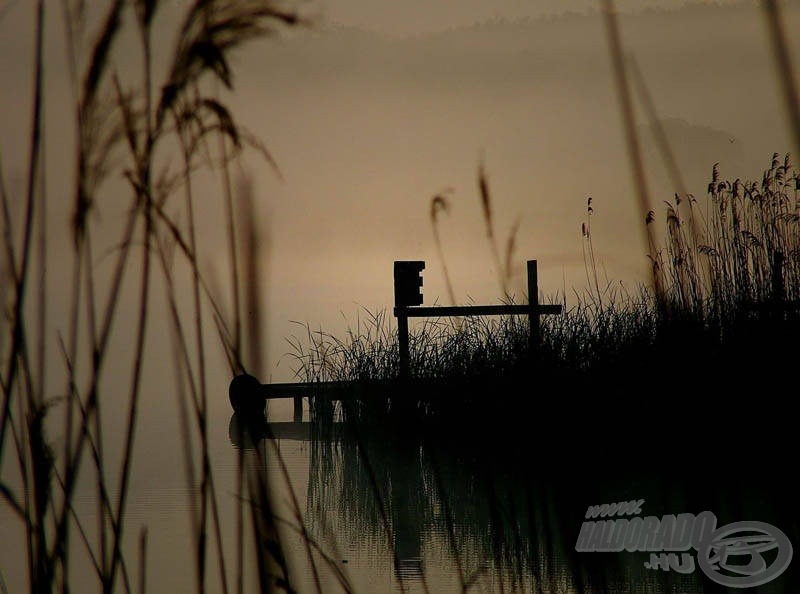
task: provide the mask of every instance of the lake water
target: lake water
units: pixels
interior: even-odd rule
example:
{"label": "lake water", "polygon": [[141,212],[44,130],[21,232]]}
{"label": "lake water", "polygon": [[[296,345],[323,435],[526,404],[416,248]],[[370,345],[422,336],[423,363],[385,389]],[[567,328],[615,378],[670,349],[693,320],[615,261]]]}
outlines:
{"label": "lake water", "polygon": [[[322,423],[322,427],[278,422],[270,425],[276,439],[260,442],[273,485],[285,485],[277,458],[282,457],[290,471],[292,485],[312,538],[331,556],[327,562],[315,557],[325,589],[337,590],[335,572],[341,570],[356,592],[408,591],[423,592],[475,591],[480,592],[724,592],[722,574],[743,578],[743,574],[710,571],[717,580],[700,570],[700,555],[685,539],[686,573],[647,568],[652,552],[575,550],[580,541],[584,549],[602,547],[580,537],[588,506],[624,501],[639,502],[636,515],[611,515],[621,527],[638,516],[669,524],[667,517],[683,518],[686,538],[711,511],[716,523],[708,533],[728,523],[754,519],[780,528],[793,543],[797,534],[785,475],[755,474],[736,452],[733,460],[704,451],[716,463],[702,473],[703,463],[675,456],[672,464],[664,464],[664,453],[640,456],[632,449],[611,457],[586,448],[587,441],[571,447],[550,437],[552,432],[531,427],[531,435],[506,435],[504,427],[484,427],[480,434],[466,435],[457,431],[421,436],[398,426],[360,425],[352,431]],[[300,538],[288,536],[287,546],[295,556],[292,576],[301,591],[314,591],[314,582]],[[784,592],[796,589],[797,572],[791,566],[758,591]],[[294,515],[281,487],[275,496],[285,518]],[[678,547],[678,528],[667,527],[662,545]],[[785,564],[777,548],[763,553],[768,566]],[[732,553],[727,563],[741,567],[756,558]],[[658,543],[644,544],[641,535],[638,544],[660,552]],[[236,435],[236,420],[232,418],[231,435]],[[546,440],[538,439],[537,432],[549,435]],[[746,535],[765,536],[751,530]]]}
{"label": "lake water", "polygon": [[[302,422],[293,421],[291,400],[271,401],[268,426],[274,439],[243,440],[237,428],[244,427],[230,412],[214,414],[210,421],[210,458],[218,505],[226,575],[231,591],[236,591],[238,514],[242,512],[244,591],[259,591],[253,542],[255,521],[248,506],[238,506],[240,454],[245,484],[266,477],[292,586],[299,592],[315,592],[317,578],[325,592],[459,592],[466,586],[470,592],[705,592],[727,591],[699,568],[700,553],[689,547],[693,572],[646,568],[652,553],[637,551],[575,551],[578,542],[597,547],[601,541],[580,540],[588,506],[643,499],[635,516],[663,518],[669,515],[714,513],[717,527],[744,520],[763,522],[778,529],[796,545],[799,533],[788,472],[778,464],[758,464],[742,447],[745,439],[718,439],[716,448],[666,450],[652,447],[637,436],[629,448],[610,453],[602,446],[602,432],[575,441],[568,422],[551,419],[549,428],[531,421],[529,433],[519,431],[520,423],[461,430],[454,428],[428,434],[394,423],[358,424],[347,430],[317,412],[311,425],[307,401]],[[131,582],[136,588],[141,528],[147,527],[147,591],[195,591],[194,538],[190,519],[195,511],[186,482],[179,432],[162,416],[155,429],[145,426],[137,451],[139,472],[134,472],[127,515],[125,549]],[[1,507],[0,522],[4,536],[2,578],[8,592],[24,592],[26,579],[24,549],[6,544],[25,540],[7,505]],[[99,590],[78,534],[72,533],[72,591]],[[82,482],[73,505],[92,542],[97,519],[97,497],[91,480]],[[798,584],[796,565],[790,562],[783,573],[759,588],[758,592],[795,592]],[[206,572],[207,591],[220,591],[220,557],[211,531]],[[768,567],[780,564],[785,545],[762,553]],[[750,562],[754,557],[733,554],[732,566]],[[308,541],[299,535],[301,520],[308,531]],[[306,543],[311,545],[315,578]],[[615,521],[633,516],[617,513]]]}

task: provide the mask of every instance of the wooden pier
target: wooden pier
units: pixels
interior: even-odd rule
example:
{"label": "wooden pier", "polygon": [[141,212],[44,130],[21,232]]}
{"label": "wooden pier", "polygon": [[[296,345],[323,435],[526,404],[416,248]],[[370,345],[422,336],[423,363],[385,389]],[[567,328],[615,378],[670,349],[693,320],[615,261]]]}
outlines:
{"label": "wooden pier", "polygon": [[455,317],[509,315],[528,315],[530,328],[529,345],[531,354],[536,352],[540,344],[540,315],[560,314],[564,311],[561,305],[539,305],[538,269],[536,260],[528,260],[527,265],[528,305],[490,305],[421,307],[423,300],[421,289],[423,285],[422,271],[425,267],[425,261],[394,261],[394,292],[395,300],[394,315],[397,319],[401,378],[406,378],[410,376],[409,361],[409,340],[408,317]]}
{"label": "wooden pier", "polygon": [[[540,346],[540,315],[562,314],[562,305],[539,305],[539,296],[537,260],[529,260],[527,264],[528,304],[421,307],[423,302],[421,290],[423,285],[422,272],[425,268],[425,261],[394,261],[394,288],[395,306],[393,312],[397,320],[400,372],[400,381],[409,381],[410,377],[408,317],[455,317],[509,315],[525,315],[529,317],[530,330],[529,345],[532,356]],[[230,388],[231,403],[244,403],[254,411],[263,402],[275,399],[290,398],[294,400],[294,422],[298,423],[302,421],[303,398],[324,395],[334,400],[354,389],[378,389],[390,386],[393,382],[353,382],[345,381],[260,384],[257,379],[246,376],[247,381],[241,382],[234,378]]]}
{"label": "wooden pier", "polygon": [[341,395],[347,393],[356,387],[357,382],[337,381],[330,382],[308,382],[286,383],[260,384],[258,396],[267,401],[279,399],[292,398],[294,402],[293,415],[294,423],[302,422],[303,398],[308,398],[324,396],[333,401],[341,400]]}

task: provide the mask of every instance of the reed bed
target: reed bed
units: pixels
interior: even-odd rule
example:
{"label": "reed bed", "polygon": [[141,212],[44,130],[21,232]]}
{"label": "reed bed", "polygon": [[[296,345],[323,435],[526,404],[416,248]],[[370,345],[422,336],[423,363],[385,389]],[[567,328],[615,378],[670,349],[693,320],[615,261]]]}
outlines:
{"label": "reed bed", "polygon": [[[199,0],[187,4],[161,79],[156,70],[154,29],[163,3],[159,0],[110,0],[99,5],[69,0],[62,3],[67,62],[74,102],[62,107],[75,118],[74,176],[67,194],[72,196],[68,327],[56,335],[50,327],[45,297],[48,288],[47,193],[45,185],[43,115],[48,96],[43,75],[46,14],[54,5],[40,0],[33,5],[35,50],[27,180],[22,196],[9,194],[0,169],[3,245],[0,268],[4,316],[0,342],[2,370],[0,374],[0,497],[23,527],[28,586],[31,592],[87,590],[90,584],[73,584],[74,558],[88,559],[100,592],[147,591],[148,531],[129,536],[128,507],[143,380],[145,351],[153,316],[153,293],[159,285],[164,287],[173,345],[191,529],[192,568],[196,591],[241,592],[244,586],[244,513],[249,510],[261,590],[291,589],[264,477],[244,470],[240,459],[238,543],[234,565],[224,553],[217,487],[210,463],[206,341],[216,338],[226,354],[232,374],[246,370],[259,373],[261,339],[256,328],[242,331],[241,309],[260,309],[258,231],[254,228],[251,196],[234,206],[229,167],[246,147],[261,153],[273,170],[276,165],[265,148],[237,123],[215,89],[233,87],[230,54],[244,44],[302,22],[298,15],[269,0]],[[221,178],[232,260],[232,313],[225,310],[222,297],[213,293],[199,267],[193,184],[200,169],[210,170]],[[96,261],[102,245],[98,214],[110,209],[110,194],[125,202],[123,223],[112,248],[110,272],[99,272]],[[94,486],[96,524],[91,525],[75,511],[77,484]],[[112,65],[127,33],[132,33],[139,71],[120,73]],[[122,410],[122,424],[111,431],[100,421],[106,409]],[[109,359],[121,364],[126,356],[129,375],[108,380]],[[130,347],[122,356],[110,345],[117,332],[130,335]],[[134,315],[123,321],[119,305],[124,296],[135,295]],[[111,460],[109,433],[122,437],[121,455]],[[53,362],[44,355],[57,335],[62,360]],[[180,299],[175,284],[188,281],[192,298]],[[58,373],[50,368],[65,369],[57,388],[44,381]],[[12,205],[22,205],[22,225],[11,219]],[[108,190],[110,179],[124,179],[123,192]],[[217,581],[210,583],[208,567],[216,565]],[[56,449],[49,434],[55,432],[62,446]],[[96,31],[86,32],[88,23],[98,23]]]}
{"label": "reed bed", "polygon": [[309,382],[338,381],[393,384],[394,388],[377,390],[369,407],[348,407],[350,415],[390,411],[392,398],[428,418],[452,418],[466,423],[472,410],[477,418],[488,414],[481,404],[489,394],[495,402],[506,402],[530,416],[555,413],[576,404],[594,409],[598,400],[593,394],[610,392],[619,403],[669,395],[673,401],[711,407],[713,392],[774,391],[796,351],[792,337],[800,324],[800,227],[800,181],[787,154],[781,159],[776,153],[759,182],[720,179],[718,165],[713,166],[707,197],[701,202],[691,195],[665,203],[664,244],[652,253],[657,283],[630,290],[618,283],[599,283],[589,220],[583,227],[586,246],[587,289],[575,293],[570,308],[562,315],[541,318],[541,343],[534,353],[529,350],[527,317],[427,319],[412,328],[409,338],[412,388],[404,387],[400,377],[398,345],[392,321],[385,311],[365,314],[343,338],[307,328],[304,339],[293,341],[297,377]]}
{"label": "reed bed", "polygon": [[721,325],[746,313],[752,305],[797,300],[800,289],[800,204],[798,198],[800,179],[788,154],[781,159],[776,152],[760,181],[720,180],[718,164],[714,166],[705,203],[701,205],[691,194],[682,199],[677,194],[674,201],[666,204],[667,244],[661,254],[661,269],[667,289],[667,297],[672,310],[688,312],[705,320],[712,320]]}

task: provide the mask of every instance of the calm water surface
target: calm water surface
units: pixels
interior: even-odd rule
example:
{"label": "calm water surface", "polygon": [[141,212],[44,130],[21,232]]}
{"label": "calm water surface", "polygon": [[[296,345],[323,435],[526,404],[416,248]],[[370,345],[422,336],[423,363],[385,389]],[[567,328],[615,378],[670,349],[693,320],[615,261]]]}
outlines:
{"label": "calm water surface", "polygon": [[[481,433],[452,431],[414,438],[400,426],[364,425],[350,432],[338,426],[275,422],[270,425],[277,439],[261,441],[268,473],[275,486],[284,484],[277,460],[279,455],[291,470],[292,484],[314,541],[325,544],[330,560],[321,562],[326,586],[335,589],[332,566],[344,571],[355,591],[460,591],[464,585],[477,592],[706,592],[729,591],[700,571],[695,550],[689,549],[694,570],[687,573],[646,568],[650,552],[576,552],[576,546],[588,506],[624,501],[642,501],[640,517],[713,512],[717,527],[742,520],[758,520],[780,528],[792,542],[797,542],[798,525],[792,513],[788,476],[767,470],[773,465],[756,466],[735,450],[723,452],[727,439],[719,440],[719,451],[700,451],[694,460],[677,453],[652,451],[640,456],[622,451],[610,456],[586,440],[569,447],[568,440],[536,439],[543,430],[532,425],[530,435],[506,435],[503,427],[485,427]],[[293,577],[304,591],[314,589],[300,540],[289,538],[290,548],[298,553]],[[791,564],[779,577],[760,587],[759,592],[796,592],[798,575]],[[286,517],[292,516],[283,487],[275,493],[285,506]],[[777,561],[778,549],[762,553],[768,566]],[[733,566],[748,563],[754,558],[744,554],[729,563]],[[231,436],[235,433],[236,419],[231,419]],[[740,573],[722,572],[740,578]]]}
{"label": "calm water surface", "polygon": [[[348,433],[329,423],[310,426],[307,406],[302,424],[292,423],[291,401],[271,402],[269,418],[276,438],[249,442],[237,438],[237,419],[220,411],[212,420],[211,454],[229,584],[235,584],[238,462],[241,453],[246,474],[268,476],[293,584],[300,592],[315,592],[313,574],[302,538],[297,533],[298,517],[289,488],[316,548],[313,557],[325,592],[346,591],[339,580],[346,580],[354,592],[451,592],[468,585],[470,592],[724,592],[697,567],[689,574],[644,568],[651,554],[640,552],[576,552],[575,548],[588,505],[643,499],[640,516],[713,512],[721,525],[742,520],[758,520],[780,528],[795,545],[799,534],[788,473],[767,472],[767,465],[723,464],[730,439],[719,440],[720,448],[696,453],[707,469],[700,474],[681,456],[655,449],[636,459],[622,451],[613,457],[592,449],[590,436],[577,445],[549,436],[541,440],[542,427],[532,423],[529,435],[509,434],[499,427],[417,437],[397,426],[367,425]],[[138,543],[142,527],[147,526],[148,592],[195,591],[189,502],[177,429],[161,416],[161,427],[144,429],[139,447],[141,472],[134,474],[126,525],[126,550],[131,568],[138,565]],[[4,545],[1,567],[7,592],[25,591],[25,561],[23,548]],[[97,522],[95,489],[87,479],[76,496],[75,509],[92,541]],[[96,591],[92,570],[77,534],[73,534],[72,583],[89,585],[79,591]],[[244,511],[246,591],[257,592],[250,514]],[[795,561],[781,576],[756,590],[760,592],[796,592],[799,584]],[[0,524],[5,542],[25,542],[17,521],[2,506]],[[219,591],[219,554],[212,543],[207,561],[208,591]],[[768,564],[775,560],[777,551],[763,553]],[[135,569],[131,569],[133,585],[138,583]]]}

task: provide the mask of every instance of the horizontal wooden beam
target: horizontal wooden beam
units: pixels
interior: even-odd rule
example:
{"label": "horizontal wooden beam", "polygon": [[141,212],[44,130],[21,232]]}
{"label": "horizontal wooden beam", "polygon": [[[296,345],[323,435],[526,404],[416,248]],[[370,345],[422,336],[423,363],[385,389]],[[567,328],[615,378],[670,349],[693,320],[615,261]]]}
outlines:
{"label": "horizontal wooden beam", "polygon": [[352,388],[357,383],[346,381],[332,381],[334,382],[280,383],[262,384],[260,388],[260,394],[267,399],[273,399],[314,396],[322,393],[331,392]]}
{"label": "horizontal wooden beam", "polygon": [[[527,305],[479,305],[477,306],[444,306],[422,307],[394,307],[394,316],[419,317],[457,317],[503,315],[530,315],[531,307]],[[558,305],[537,305],[534,310],[540,314],[561,314],[564,306]]]}

